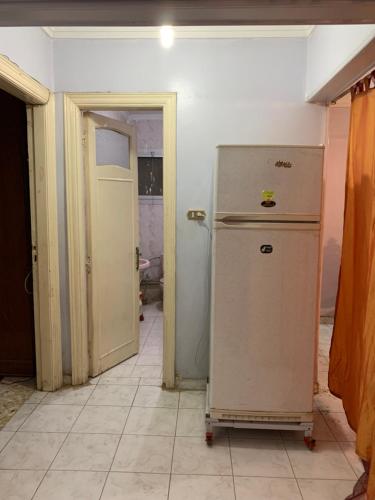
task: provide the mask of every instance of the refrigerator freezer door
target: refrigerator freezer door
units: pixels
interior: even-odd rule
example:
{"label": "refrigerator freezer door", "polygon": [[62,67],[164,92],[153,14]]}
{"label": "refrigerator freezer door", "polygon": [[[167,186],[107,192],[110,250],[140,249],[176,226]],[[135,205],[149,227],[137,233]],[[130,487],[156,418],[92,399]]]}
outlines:
{"label": "refrigerator freezer door", "polygon": [[304,214],[319,221],[321,205],[321,193],[323,162],[323,147],[247,146],[220,146],[218,164],[216,175],[216,219],[220,219],[226,216],[242,214],[260,214],[273,217],[277,214],[284,214],[284,219],[291,214],[290,220],[294,220],[293,215],[297,215],[296,219],[304,220]]}
{"label": "refrigerator freezer door", "polygon": [[226,226],[218,223],[214,232],[214,259],[212,297],[210,388],[210,408],[216,410],[263,412],[312,412],[315,337],[317,330],[319,224],[257,224]]}

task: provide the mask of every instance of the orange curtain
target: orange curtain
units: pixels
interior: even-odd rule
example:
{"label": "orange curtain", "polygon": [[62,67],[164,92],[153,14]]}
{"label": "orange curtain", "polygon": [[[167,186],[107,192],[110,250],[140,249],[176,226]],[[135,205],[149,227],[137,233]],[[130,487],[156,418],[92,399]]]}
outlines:
{"label": "orange curtain", "polygon": [[330,354],[329,377],[329,387],[332,393],[341,398],[350,425],[357,434],[356,450],[359,456],[370,463],[370,475],[367,495],[369,500],[375,500],[375,305],[375,112],[375,89],[368,88],[372,79],[368,78],[358,93],[358,86],[352,101],[347,174],[343,240],[339,290],[337,298],[335,323]]}

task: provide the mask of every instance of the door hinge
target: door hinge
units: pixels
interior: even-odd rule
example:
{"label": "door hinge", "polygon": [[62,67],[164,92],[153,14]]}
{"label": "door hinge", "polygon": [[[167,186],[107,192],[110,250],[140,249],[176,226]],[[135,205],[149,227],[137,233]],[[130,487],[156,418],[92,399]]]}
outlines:
{"label": "door hinge", "polygon": [[138,246],[136,248],[136,271],[140,270],[139,269],[140,259],[140,250]]}
{"label": "door hinge", "polygon": [[33,263],[36,263],[38,259],[38,256],[37,249],[36,245],[32,245],[32,259]]}
{"label": "door hinge", "polygon": [[86,143],[87,139],[86,135],[82,135],[82,145],[85,146],[86,146]]}
{"label": "door hinge", "polygon": [[87,256],[86,263],[86,270],[87,274],[90,274],[91,272],[92,267],[91,266],[91,257],[89,256]]}

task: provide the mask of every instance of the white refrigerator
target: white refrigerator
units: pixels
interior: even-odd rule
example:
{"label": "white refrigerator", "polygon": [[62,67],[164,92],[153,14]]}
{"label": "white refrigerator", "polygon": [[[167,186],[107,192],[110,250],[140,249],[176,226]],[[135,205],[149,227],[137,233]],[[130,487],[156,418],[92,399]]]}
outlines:
{"label": "white refrigerator", "polygon": [[211,303],[210,366],[207,418],[207,440],[211,437],[212,425],[234,425],[252,423],[251,427],[298,428],[305,431],[305,436],[311,436],[313,392],[319,318],[320,223],[322,191],[323,147],[279,146],[219,146],[215,193]]}

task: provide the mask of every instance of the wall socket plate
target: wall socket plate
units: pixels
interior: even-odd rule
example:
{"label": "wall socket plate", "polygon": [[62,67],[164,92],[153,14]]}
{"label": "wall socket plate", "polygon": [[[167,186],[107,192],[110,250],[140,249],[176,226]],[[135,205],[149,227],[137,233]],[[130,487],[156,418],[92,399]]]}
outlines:
{"label": "wall socket plate", "polygon": [[206,216],[206,211],[202,209],[189,209],[187,213],[187,218],[190,220],[205,220]]}

